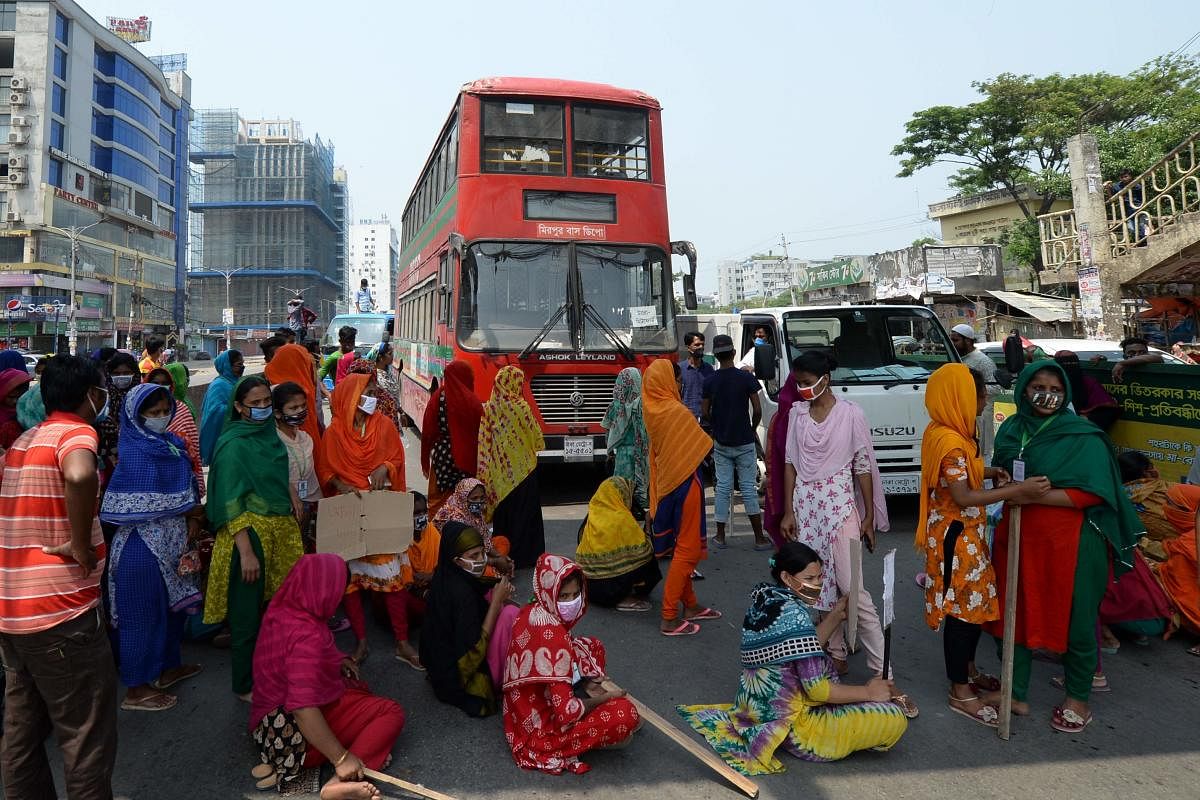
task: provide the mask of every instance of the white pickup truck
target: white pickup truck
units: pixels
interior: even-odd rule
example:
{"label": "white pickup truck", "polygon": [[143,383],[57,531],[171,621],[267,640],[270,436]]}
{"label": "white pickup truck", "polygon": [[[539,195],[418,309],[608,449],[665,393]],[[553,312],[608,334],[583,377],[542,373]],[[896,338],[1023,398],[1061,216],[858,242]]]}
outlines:
{"label": "white pickup truck", "polygon": [[763,418],[759,434],[762,442],[777,408],[776,399],[782,381],[789,373],[791,360],[806,350],[824,350],[839,362],[830,385],[838,397],[854,401],[862,407],[868,420],[886,494],[913,494],[919,490],[921,441],[928,419],[924,403],[925,385],[931,373],[943,364],[960,360],[938,318],[924,306],[876,305],[754,308],[741,312],[741,353],[744,357],[754,346],[755,329],[766,327],[770,344],[755,349],[755,372],[762,385]]}

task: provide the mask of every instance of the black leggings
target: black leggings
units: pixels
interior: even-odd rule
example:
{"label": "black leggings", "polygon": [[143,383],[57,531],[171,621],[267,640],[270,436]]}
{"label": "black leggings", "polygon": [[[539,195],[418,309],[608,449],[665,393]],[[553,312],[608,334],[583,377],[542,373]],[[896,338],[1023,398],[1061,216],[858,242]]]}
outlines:
{"label": "black leggings", "polygon": [[[973,662],[982,630],[980,625],[968,623],[948,615],[944,619],[945,628],[943,637],[944,657],[948,679],[955,684],[967,684],[969,680],[969,664]],[[961,522],[953,521],[945,534],[943,549],[943,591],[948,591],[951,584],[953,559],[958,539],[964,528]]]}
{"label": "black leggings", "polygon": [[969,684],[969,664],[974,661],[982,630],[981,625],[964,622],[951,616],[945,616],[944,621],[945,628],[943,638],[945,663],[948,678],[952,684]]}

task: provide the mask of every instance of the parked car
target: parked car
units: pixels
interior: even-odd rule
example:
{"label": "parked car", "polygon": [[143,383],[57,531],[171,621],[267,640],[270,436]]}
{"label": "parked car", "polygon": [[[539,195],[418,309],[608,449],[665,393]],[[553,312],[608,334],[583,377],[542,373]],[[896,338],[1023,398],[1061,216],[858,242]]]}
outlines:
{"label": "parked car", "polygon": [[191,352],[191,360],[198,361],[212,360],[212,356],[207,351],[201,350],[197,350]]}
{"label": "parked car", "polygon": [[[1113,363],[1123,360],[1123,353],[1118,342],[1101,340],[1075,339],[1039,339],[1028,339],[1039,347],[1051,357],[1060,350],[1069,350],[1076,353],[1082,363],[1087,363],[1097,356]],[[1003,342],[983,342],[975,346],[999,364],[1004,364]],[[1161,355],[1165,364],[1182,364],[1187,363],[1172,354],[1154,347],[1150,347],[1150,352]]]}

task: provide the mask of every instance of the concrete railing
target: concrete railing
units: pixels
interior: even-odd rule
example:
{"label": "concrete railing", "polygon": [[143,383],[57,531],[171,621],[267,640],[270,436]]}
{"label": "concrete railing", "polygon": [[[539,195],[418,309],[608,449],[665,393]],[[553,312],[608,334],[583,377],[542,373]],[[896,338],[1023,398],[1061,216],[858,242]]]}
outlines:
{"label": "concrete railing", "polygon": [[[1113,257],[1129,254],[1133,248],[1145,245],[1150,237],[1179,222],[1183,216],[1200,210],[1200,132],[1197,132],[1140,175],[1106,199],[1109,228],[1109,245]],[[1078,266],[1081,261],[1074,211],[1067,210],[1038,216],[1043,262],[1045,268],[1054,270]]]}

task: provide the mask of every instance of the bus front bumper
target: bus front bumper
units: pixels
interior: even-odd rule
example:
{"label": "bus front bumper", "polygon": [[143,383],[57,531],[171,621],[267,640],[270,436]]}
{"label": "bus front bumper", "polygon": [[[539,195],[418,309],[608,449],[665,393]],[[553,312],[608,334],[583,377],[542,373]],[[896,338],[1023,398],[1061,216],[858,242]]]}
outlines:
{"label": "bus front bumper", "polygon": [[592,463],[605,461],[607,457],[606,435],[587,435],[578,436],[545,435],[545,449],[538,453],[538,463]]}

